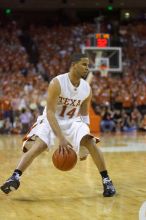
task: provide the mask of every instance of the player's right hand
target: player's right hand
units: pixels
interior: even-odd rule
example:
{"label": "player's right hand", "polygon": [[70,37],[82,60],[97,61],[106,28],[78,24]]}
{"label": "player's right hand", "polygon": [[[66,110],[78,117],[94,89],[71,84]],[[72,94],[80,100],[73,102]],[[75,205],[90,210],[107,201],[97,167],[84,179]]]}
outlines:
{"label": "player's right hand", "polygon": [[64,153],[64,151],[68,152],[69,148],[73,148],[73,146],[64,138],[63,138],[59,140],[59,148],[62,153]]}

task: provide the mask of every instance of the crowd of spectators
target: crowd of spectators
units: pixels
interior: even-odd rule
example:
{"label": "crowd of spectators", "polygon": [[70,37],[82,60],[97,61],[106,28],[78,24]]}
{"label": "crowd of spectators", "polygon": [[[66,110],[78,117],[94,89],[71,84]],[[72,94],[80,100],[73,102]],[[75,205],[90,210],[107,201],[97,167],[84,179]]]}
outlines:
{"label": "crowd of spectators", "polygon": [[[46,103],[47,91],[48,84],[53,77],[57,75],[68,71],[70,56],[73,52],[80,52],[86,37],[89,34],[95,33],[97,26],[93,23],[83,23],[65,26],[61,25],[49,27],[41,25],[40,26],[30,25],[27,31],[21,28],[16,21],[12,21],[5,25],[1,24],[0,29],[0,133],[9,134],[22,134],[26,133],[37,117],[42,111]],[[146,24],[137,22],[137,23],[119,26],[117,35],[123,51],[123,70],[121,74],[112,75],[112,72],[106,77],[102,77],[99,72],[95,73],[91,85],[93,93],[92,105],[96,113],[101,116],[101,131],[129,131],[142,130],[146,131],[146,66],[145,62],[146,54]]]}
{"label": "crowd of spectators", "polygon": [[131,23],[127,25],[120,26],[119,33],[119,41],[123,51],[123,71],[121,75],[118,74],[114,77],[100,77],[97,72],[95,75],[91,85],[93,92],[93,105],[96,112],[102,116],[101,129],[104,131],[108,130],[113,131],[117,130],[124,131],[129,131],[146,130],[146,119],[145,121],[146,115],[146,65],[145,61],[146,57],[146,23],[136,22],[133,24]]}

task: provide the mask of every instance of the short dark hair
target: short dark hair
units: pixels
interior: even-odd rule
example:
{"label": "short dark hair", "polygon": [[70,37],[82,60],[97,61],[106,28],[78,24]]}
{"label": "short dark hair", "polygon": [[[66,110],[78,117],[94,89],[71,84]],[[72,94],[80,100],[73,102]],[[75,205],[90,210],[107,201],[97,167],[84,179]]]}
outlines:
{"label": "short dark hair", "polygon": [[87,54],[78,53],[74,53],[71,58],[71,63],[79,62],[82,58],[88,58]]}

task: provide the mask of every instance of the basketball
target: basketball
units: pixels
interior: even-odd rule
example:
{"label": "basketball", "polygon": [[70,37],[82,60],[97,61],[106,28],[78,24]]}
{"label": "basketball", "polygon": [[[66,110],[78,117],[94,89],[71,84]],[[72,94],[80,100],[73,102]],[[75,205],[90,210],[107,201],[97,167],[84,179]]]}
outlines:
{"label": "basketball", "polygon": [[77,155],[75,151],[71,148],[70,148],[66,151],[61,151],[59,148],[55,150],[53,154],[52,159],[54,166],[58,169],[62,171],[68,171],[70,170],[76,165],[77,161]]}

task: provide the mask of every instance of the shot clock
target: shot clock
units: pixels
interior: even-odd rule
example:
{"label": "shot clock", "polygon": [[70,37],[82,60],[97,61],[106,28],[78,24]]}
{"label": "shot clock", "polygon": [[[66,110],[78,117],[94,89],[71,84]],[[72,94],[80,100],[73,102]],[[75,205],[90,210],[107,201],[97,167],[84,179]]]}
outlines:
{"label": "shot clock", "polygon": [[121,47],[117,47],[111,46],[111,45],[110,41],[111,37],[109,33],[95,33],[87,36],[85,43],[82,47],[82,53],[84,54],[86,53],[87,54],[89,58],[90,64],[89,70],[92,72],[96,71],[105,72],[106,70],[106,74],[104,74],[104,77],[107,73],[108,72],[121,72],[122,70],[122,49]]}
{"label": "shot clock", "polygon": [[102,48],[109,47],[110,45],[110,35],[107,33],[97,33],[95,34],[89,35],[89,36],[86,40],[86,47],[97,47]]}
{"label": "shot clock", "polygon": [[110,35],[105,33],[100,33],[96,34],[96,46],[99,47],[106,47],[110,46]]}

